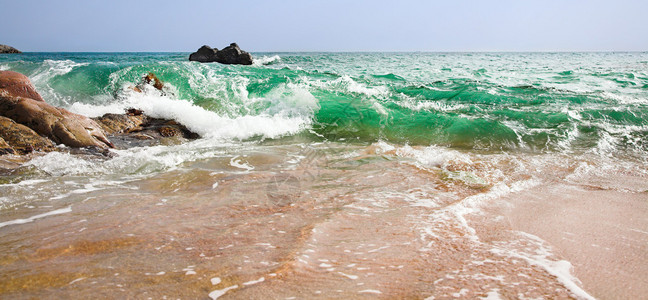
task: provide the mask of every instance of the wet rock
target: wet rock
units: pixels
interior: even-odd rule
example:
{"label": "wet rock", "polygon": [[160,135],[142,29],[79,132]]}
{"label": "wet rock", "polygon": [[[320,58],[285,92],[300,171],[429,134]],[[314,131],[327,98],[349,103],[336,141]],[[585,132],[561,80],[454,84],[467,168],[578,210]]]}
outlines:
{"label": "wet rock", "polygon": [[94,118],[110,136],[110,138],[117,148],[124,149],[126,148],[161,145],[169,145],[180,144],[187,141],[199,138],[199,135],[191,131],[185,126],[173,120],[161,119],[148,117],[139,110],[130,109],[124,114],[107,114],[101,117]]}
{"label": "wet rock", "polygon": [[150,85],[154,87],[156,89],[163,92],[164,84],[161,80],[160,81],[154,73],[150,72],[148,73],[142,77],[141,81],[134,87],[131,88],[137,92],[143,92],[144,86],[146,85]]}
{"label": "wet rock", "polygon": [[39,134],[47,137],[56,143],[66,145],[72,147],[95,147],[104,148],[113,147],[112,143],[107,139],[99,125],[94,121],[84,116],[72,113],[64,109],[52,106],[44,102],[28,98],[12,96],[4,96],[0,95],[0,116],[4,116],[13,120],[30,128]]}
{"label": "wet rock", "polygon": [[[56,150],[55,146],[52,141],[39,135],[33,130],[6,117],[0,117],[0,138],[2,141],[0,144],[0,154],[26,154],[35,151],[49,152]],[[6,144],[5,146],[2,142]]]}
{"label": "wet rock", "polygon": [[157,90],[162,91],[162,90],[164,86],[163,82],[157,78],[157,77],[154,73],[150,72],[147,75],[143,76],[142,81],[147,84],[154,86]]}
{"label": "wet rock", "polygon": [[11,71],[0,71],[0,93],[5,92],[9,95],[17,96],[34,99],[35,100],[44,102],[43,98],[38,94],[28,77],[20,73],[15,72]]}
{"label": "wet rock", "polygon": [[0,44],[0,53],[9,53],[13,54],[18,53],[22,53],[21,51],[13,47],[6,45]]}
{"label": "wet rock", "polygon": [[215,62],[216,60],[216,54],[219,50],[215,48],[213,50],[211,47],[207,45],[203,45],[203,46],[199,48],[195,53],[190,54],[189,59],[191,61],[196,61],[204,63],[207,62]]}
{"label": "wet rock", "polygon": [[219,51],[218,49],[209,47],[210,46],[205,45],[200,48],[189,56],[189,61],[208,62],[216,62],[224,64],[231,64],[252,65],[252,57],[249,53],[242,50],[239,47],[236,43],[233,43]]}
{"label": "wet rock", "polygon": [[169,126],[163,126],[158,129],[158,131],[162,137],[167,137],[180,136],[182,133],[176,128]]}
{"label": "wet rock", "polygon": [[10,154],[16,154],[16,152],[1,136],[0,139],[0,157],[1,155]]}
{"label": "wet rock", "polygon": [[102,128],[108,135],[112,134],[125,133],[135,128],[138,128],[148,120],[148,117],[144,115],[139,110],[139,114],[106,114],[100,117],[93,118]]}
{"label": "wet rock", "polygon": [[36,92],[28,78],[22,74],[10,71],[0,71],[0,115],[8,118],[31,129],[38,134],[46,137],[54,142],[72,147],[94,147],[105,148],[112,147],[112,143],[107,139],[99,125],[91,119],[45,103],[41,96]]}
{"label": "wet rock", "polygon": [[126,110],[126,114],[130,116],[138,116],[143,114],[143,111],[138,109],[132,108],[130,108]]}

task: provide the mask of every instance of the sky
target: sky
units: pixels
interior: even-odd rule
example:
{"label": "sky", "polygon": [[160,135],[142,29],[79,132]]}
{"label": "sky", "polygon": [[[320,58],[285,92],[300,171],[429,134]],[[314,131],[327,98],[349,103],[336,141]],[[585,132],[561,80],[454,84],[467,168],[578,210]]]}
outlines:
{"label": "sky", "polygon": [[583,0],[536,0],[498,1],[458,0],[436,1],[399,0],[395,1],[311,0],[260,1],[244,0],[225,1],[75,0],[0,0],[0,44],[6,44],[27,52],[69,51],[74,52],[128,52],[132,51],[155,52],[193,52],[204,44],[220,49],[235,41],[242,49],[252,52],[306,51],[575,51],[648,51],[648,0],[587,1]]}

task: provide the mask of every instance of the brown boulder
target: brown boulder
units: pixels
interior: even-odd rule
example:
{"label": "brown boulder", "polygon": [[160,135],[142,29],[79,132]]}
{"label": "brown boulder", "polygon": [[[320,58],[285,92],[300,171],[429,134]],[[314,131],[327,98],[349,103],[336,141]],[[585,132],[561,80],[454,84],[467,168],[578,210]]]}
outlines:
{"label": "brown boulder", "polygon": [[[20,154],[26,154],[35,151],[42,151],[47,152],[55,150],[55,146],[50,140],[39,135],[31,129],[23,125],[19,124],[8,118],[4,117],[0,117],[0,154],[15,154],[16,151]],[[6,146],[1,143],[5,142]]]}
{"label": "brown boulder", "polygon": [[37,133],[46,137],[57,143],[61,143],[71,147],[93,147],[105,148],[114,146],[107,139],[98,124],[89,118],[47,104],[35,90],[28,78],[22,74],[11,71],[0,71],[0,115],[11,119],[30,128]]}
{"label": "brown boulder", "polygon": [[124,114],[106,114],[100,117],[93,119],[102,126],[106,133],[110,135],[111,140],[115,143],[116,147],[122,149],[136,147],[179,144],[189,140],[198,139],[199,135],[190,131],[187,127],[172,120],[153,118],[147,116],[140,111],[135,109],[130,109]]}
{"label": "brown boulder", "polygon": [[52,106],[44,102],[28,98],[3,95],[0,95],[0,115],[10,118],[19,123],[29,127],[38,133],[49,138],[54,142],[64,144],[71,147],[88,147],[93,146],[101,148],[113,147],[112,143],[107,139],[99,125],[94,121],[84,116],[72,113],[64,109]]}
{"label": "brown boulder", "polygon": [[0,93],[2,93],[2,90],[6,91],[10,95],[22,97],[29,98],[40,101],[44,101],[42,97],[36,91],[34,87],[28,77],[20,73],[15,72],[11,71],[0,71]]}
{"label": "brown boulder", "polygon": [[106,114],[100,117],[92,118],[102,127],[106,134],[113,134],[129,132],[131,130],[140,126],[146,122],[148,118],[140,112],[139,114]]}

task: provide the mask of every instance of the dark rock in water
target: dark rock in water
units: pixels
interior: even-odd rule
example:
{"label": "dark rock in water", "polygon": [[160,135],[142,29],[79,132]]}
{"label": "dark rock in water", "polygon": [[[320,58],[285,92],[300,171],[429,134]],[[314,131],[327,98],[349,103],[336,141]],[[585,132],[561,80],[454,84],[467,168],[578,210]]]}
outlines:
{"label": "dark rock in water", "polygon": [[13,53],[11,54],[19,53],[23,53],[17,49],[7,45],[0,44],[0,53]]}
{"label": "dark rock in water", "polygon": [[231,44],[220,51],[215,48],[213,49],[206,45],[202,46],[197,52],[192,53],[189,57],[189,61],[208,62],[216,62],[224,64],[231,64],[252,65],[252,57],[249,53],[242,50],[239,47],[235,42]]}
{"label": "dark rock in water", "polygon": [[42,97],[38,93],[35,89],[28,77],[20,73],[15,72],[11,71],[0,71],[0,94],[3,90],[10,95],[24,97],[33,99],[39,101],[44,101]]}
{"label": "dark rock in water", "polygon": [[233,43],[221,50],[216,52],[217,62],[225,64],[233,64],[252,65],[252,58],[250,54],[244,51],[242,51],[236,43]]}
{"label": "dark rock in water", "polygon": [[189,60],[191,61],[206,62],[215,62],[216,60],[216,54],[218,51],[218,49],[213,49],[207,45],[203,45],[203,46],[189,56]]}
{"label": "dark rock in water", "polygon": [[31,129],[21,124],[16,123],[11,119],[4,117],[0,117],[0,138],[8,145],[11,150],[5,150],[8,148],[0,143],[0,154],[11,154],[12,149],[16,154],[26,154],[35,151],[39,151],[48,152],[56,150],[55,146],[52,141],[39,135]]}

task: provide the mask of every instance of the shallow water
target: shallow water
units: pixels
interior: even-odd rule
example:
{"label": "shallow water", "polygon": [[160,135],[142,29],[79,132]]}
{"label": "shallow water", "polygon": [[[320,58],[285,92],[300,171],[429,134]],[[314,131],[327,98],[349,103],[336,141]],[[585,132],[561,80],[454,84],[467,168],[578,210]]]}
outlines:
{"label": "shallow water", "polygon": [[[423,54],[256,54],[257,63],[251,67],[188,63],[185,54],[47,54],[0,57],[0,67],[28,74],[48,102],[91,116],[135,106],[154,116],[177,119],[204,137],[186,144],[115,150],[113,158],[52,153],[34,158],[16,170],[3,172],[0,194],[0,290],[3,297],[192,298],[333,298],[477,298],[634,298],[645,294],[648,198],[646,161],[648,57],[645,53]],[[164,95],[150,89],[140,95],[128,91],[149,70],[168,83]]]}

